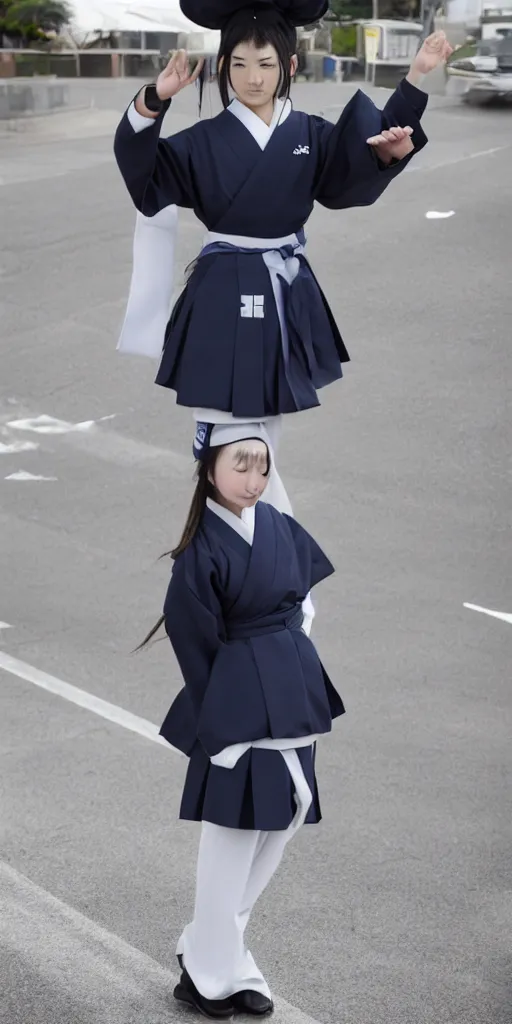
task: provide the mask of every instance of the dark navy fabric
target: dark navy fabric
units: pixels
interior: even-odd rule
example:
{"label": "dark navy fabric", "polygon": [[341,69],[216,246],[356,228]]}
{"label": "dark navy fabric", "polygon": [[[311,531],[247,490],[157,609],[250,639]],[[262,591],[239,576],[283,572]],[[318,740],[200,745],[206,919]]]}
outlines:
{"label": "dark navy fabric", "polygon": [[[294,111],[275,130],[263,151],[245,126],[229,110],[165,139],[159,139],[163,113],[146,129],[135,134],[125,114],[116,132],[115,151],[119,167],[136,207],[149,217],[172,203],[192,209],[209,231],[260,238],[279,238],[302,230],[316,201],[332,210],[373,204],[410,161],[411,156],[385,169],[365,139],[392,125],[411,125],[416,153],[428,142],[419,122],[428,98],[404,79],[381,112],[363,92],[358,91],[345,108],[336,126],[318,117]],[[285,367],[276,305],[269,274],[260,253],[214,251],[198,260],[172,313],[166,333],[157,383],[176,390],[178,404],[229,411],[235,415],[260,417],[317,406],[317,390],[341,376],[341,366],[349,357],[326,300],[307,261],[302,257],[298,280],[285,289],[286,313],[290,341],[289,364]],[[264,317],[241,317],[241,295],[264,296]]]}
{"label": "dark navy fabric", "polygon": [[[310,639],[301,630],[303,600],[313,586],[333,572],[333,567],[311,536],[292,519],[260,501],[256,507],[254,540],[251,546],[211,510],[206,508],[201,527],[189,547],[176,559],[164,606],[165,624],[186,684],[167,713],[159,733],[191,758],[183,800],[188,816],[201,817],[201,793],[206,800],[206,784],[211,785],[208,808],[226,805],[217,823],[233,827],[284,828],[291,822],[284,810],[288,797],[278,796],[280,825],[240,825],[241,811],[230,795],[232,787],[243,787],[237,798],[242,807],[245,788],[259,792],[257,822],[272,819],[273,791],[270,786],[265,796],[263,781],[269,762],[286,767],[282,757],[276,762],[273,751],[254,752],[234,769],[212,768],[208,758],[235,743],[267,738],[294,738],[330,732],[333,718],[345,713],[343,703],[327,674]],[[222,778],[227,789],[222,797]]]}
{"label": "dark navy fabric", "polygon": [[[279,751],[252,748],[242,756],[233,769],[227,769],[212,765],[202,746],[198,742],[191,753],[180,810],[180,817],[189,820],[205,820],[228,827],[269,831],[287,829],[291,823],[297,808],[294,797],[294,787],[287,765]],[[305,820],[306,824],[319,823],[321,814],[315,768],[316,745],[296,749],[313,800]]]}

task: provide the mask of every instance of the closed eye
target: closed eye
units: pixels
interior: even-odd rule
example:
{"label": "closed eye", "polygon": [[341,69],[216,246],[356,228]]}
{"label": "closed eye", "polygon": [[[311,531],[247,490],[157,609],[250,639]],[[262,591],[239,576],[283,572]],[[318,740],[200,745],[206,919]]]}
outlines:
{"label": "closed eye", "polygon": [[[257,466],[258,471],[262,477],[268,476],[269,470],[268,466],[262,464]],[[243,465],[241,466],[235,467],[235,472],[242,474],[249,472],[250,467],[247,465]]]}

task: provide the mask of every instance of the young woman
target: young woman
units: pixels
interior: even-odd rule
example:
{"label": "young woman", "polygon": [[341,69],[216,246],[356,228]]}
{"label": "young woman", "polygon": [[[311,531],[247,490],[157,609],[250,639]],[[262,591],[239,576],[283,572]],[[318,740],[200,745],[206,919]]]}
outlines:
{"label": "young woman", "polygon": [[[291,109],[289,87],[297,66],[296,26],[313,22],[326,11],[326,0],[233,1],[182,0],[183,13],[202,26],[222,29],[218,60],[220,93],[225,109],[221,114],[161,140],[162,121],[175,95],[198,78],[200,66],[190,75],[185,51],[175,55],[153,85],[142,88],[118,126],[114,147],[118,164],[137,211],[152,218],[173,204],[193,210],[206,229],[203,249],[168,322],[157,384],[176,390],[178,404],[255,420],[318,406],[317,390],[342,376],[341,364],[349,358],[329,307],[304,254],[304,227],[316,201],[333,211],[373,203],[427,141],[420,122],[428,97],[415,85],[452,52],[442,32],[427,39],[412,63],[410,71],[380,112],[365,93],[358,91],[345,108],[337,124]],[[158,327],[168,314],[167,295],[160,316],[153,301],[145,311]],[[162,272],[159,264],[154,271],[146,270],[148,279]]]}
{"label": "young woman", "polygon": [[162,736],[190,758],[179,817],[202,822],[197,871],[195,913],[178,942],[177,952],[183,972],[174,996],[213,1018],[229,1018],[235,1010],[260,1016],[273,1008],[269,987],[244,944],[244,933],[252,908],[277,868],[287,842],[304,822],[317,823],[321,817],[315,773],[315,753],[317,737],[330,731],[333,719],[344,712],[343,702],[332,685],[307,634],[311,624],[308,592],[334,569],[313,539],[297,522],[260,500],[272,471],[272,448],[263,424],[198,425],[195,448],[199,468],[197,485],[182,539],[172,554],[174,565],[161,620],[147,638],[164,622],[184,678],[184,686],[170,709],[160,730]]}

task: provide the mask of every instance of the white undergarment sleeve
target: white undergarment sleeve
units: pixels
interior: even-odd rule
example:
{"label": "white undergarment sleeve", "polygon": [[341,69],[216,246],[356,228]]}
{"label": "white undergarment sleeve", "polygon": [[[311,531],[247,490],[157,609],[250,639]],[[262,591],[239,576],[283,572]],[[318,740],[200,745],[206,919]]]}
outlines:
{"label": "white undergarment sleeve", "polygon": [[302,609],[304,617],[302,628],[308,637],[310,636],[312,626],[315,615],[315,609],[313,605],[310,592],[308,593],[302,604]]}
{"label": "white undergarment sleeve", "polygon": [[178,222],[177,207],[170,204],[150,218],[137,211],[133,250],[133,271],[125,317],[117,347],[119,352],[156,358],[161,357],[165,332],[171,309],[174,286],[174,267],[176,238]]}
{"label": "white undergarment sleeve", "polygon": [[137,133],[147,128],[154,123],[154,118],[144,116],[137,111],[134,102],[132,102],[127,111],[127,117],[135,133]]}

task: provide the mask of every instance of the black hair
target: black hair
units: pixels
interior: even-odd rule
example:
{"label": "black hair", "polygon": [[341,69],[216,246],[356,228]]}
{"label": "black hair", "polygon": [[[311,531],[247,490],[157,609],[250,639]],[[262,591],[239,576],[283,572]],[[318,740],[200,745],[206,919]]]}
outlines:
{"label": "black hair", "polygon": [[[173,549],[162,554],[159,559],[170,557],[173,561],[181,554],[192,541],[198,531],[206,505],[206,497],[214,497],[214,487],[210,482],[209,477],[213,472],[220,449],[219,447],[212,447],[206,454],[204,461],[198,462],[195,474],[196,484],[183,531],[179,542]],[[156,634],[164,622],[166,616],[162,615],[148,633],[142,642],[135,648],[135,652],[142,650]]]}
{"label": "black hair", "polygon": [[[160,558],[169,557],[174,560],[188,547],[194,538],[201,524],[208,497],[215,499],[215,489],[210,479],[213,475],[218,456],[225,446],[213,446],[206,451],[204,459],[198,462],[195,474],[196,484],[186,521],[181,537],[175,548],[162,554]],[[159,630],[164,622],[165,616],[161,615],[144,639],[134,650],[139,651],[144,648]],[[264,475],[268,475],[270,471],[271,461],[270,453],[267,447],[267,468]],[[242,459],[244,455],[240,452],[236,454]]]}
{"label": "black hair", "polygon": [[[195,474],[196,480],[196,485],[185,525],[180,540],[174,549],[163,554],[161,558],[169,556],[174,560],[180,555],[191,542],[199,529],[206,505],[206,501],[208,497],[215,500],[216,496],[215,488],[210,478],[213,478],[217,460],[226,445],[209,447],[203,459],[198,462]],[[243,461],[247,462],[247,457],[242,447],[236,454],[237,465]],[[270,453],[267,446],[267,468],[263,475],[269,476],[271,462]],[[240,440],[241,444],[250,438],[244,438]]]}
{"label": "black hair", "polygon": [[276,94],[277,98],[288,98],[290,91],[292,79],[290,68],[290,61],[297,49],[297,36],[295,28],[291,25],[275,10],[265,10],[256,15],[252,9],[244,9],[237,12],[227,23],[222,30],[219,50],[217,55],[218,83],[221,99],[225,109],[230,103],[229,89],[232,85],[230,77],[230,65],[232,54],[236,47],[242,43],[253,43],[259,50],[271,44],[276,50],[280,67],[280,76]]}

